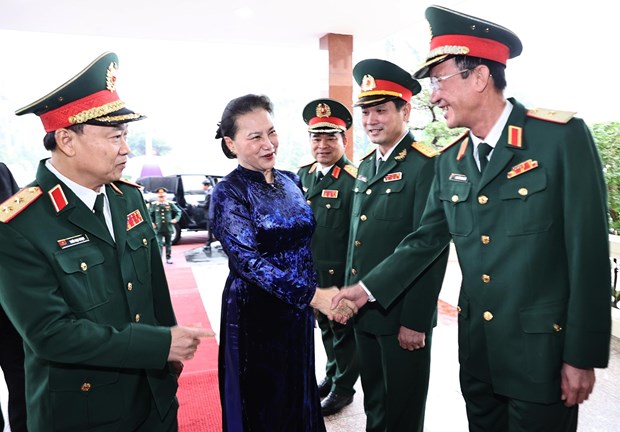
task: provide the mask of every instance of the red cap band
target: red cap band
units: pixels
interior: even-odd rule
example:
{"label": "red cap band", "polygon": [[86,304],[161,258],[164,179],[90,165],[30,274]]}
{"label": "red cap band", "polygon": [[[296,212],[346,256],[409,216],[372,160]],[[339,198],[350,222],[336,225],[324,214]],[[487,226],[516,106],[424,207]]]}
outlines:
{"label": "red cap band", "polygon": [[376,87],[372,90],[364,91],[358,95],[358,99],[363,97],[377,95],[385,95],[396,96],[401,98],[408,102],[410,101],[413,95],[412,91],[394,82],[386,80],[376,79],[375,82]]}
{"label": "red cap band", "polygon": [[429,59],[436,56],[446,54],[456,54],[456,48],[462,47],[466,47],[469,51],[464,55],[483,58],[495,61],[505,65],[510,57],[510,51],[508,46],[492,39],[482,38],[473,36],[454,34],[433,37],[431,41],[431,53],[428,57]]}
{"label": "red cap band", "polygon": [[330,123],[335,125],[345,127],[346,129],[346,125],[345,121],[337,117],[315,117],[310,120],[308,124],[311,126],[316,124],[319,123]]}
{"label": "red cap band", "polygon": [[103,116],[110,113],[118,110],[125,106],[120,100],[116,91],[102,90],[100,91],[57,108],[48,112],[41,114],[40,117],[46,132],[50,132],[76,124],[83,123],[88,120]]}

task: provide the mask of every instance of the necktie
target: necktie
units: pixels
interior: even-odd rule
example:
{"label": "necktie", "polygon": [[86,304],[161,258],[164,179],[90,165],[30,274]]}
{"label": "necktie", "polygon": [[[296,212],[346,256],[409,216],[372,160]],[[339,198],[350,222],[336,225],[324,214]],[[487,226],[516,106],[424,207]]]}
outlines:
{"label": "necktie", "polygon": [[324,175],[322,171],[318,171],[318,172],[315,178],[315,185],[317,184],[323,179]]}
{"label": "necktie", "polygon": [[103,210],[104,210],[104,194],[99,194],[97,195],[93,209],[95,214],[100,221],[107,227]]}
{"label": "necktie", "polygon": [[380,157],[377,161],[376,168],[376,173],[374,174],[378,174],[379,170],[380,171],[382,164],[383,166],[384,160],[381,158]]}
{"label": "necktie", "polygon": [[483,142],[478,145],[478,154],[480,165],[480,172],[482,173],[487,165],[488,161],[487,157],[492,150],[492,147],[488,144]]}

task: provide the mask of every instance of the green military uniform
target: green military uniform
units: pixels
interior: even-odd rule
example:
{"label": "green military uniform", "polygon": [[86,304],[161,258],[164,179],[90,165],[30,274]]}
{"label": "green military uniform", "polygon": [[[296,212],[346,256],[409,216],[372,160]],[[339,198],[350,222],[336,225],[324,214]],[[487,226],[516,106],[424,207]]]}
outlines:
{"label": "green military uniform", "polygon": [[[514,109],[482,178],[473,157],[469,137],[465,135],[439,157],[435,179],[421,228],[400,247],[398,252],[362,279],[380,305],[387,308],[451,239],[455,242],[463,277],[459,302],[459,359],[462,369],[493,386],[496,393],[507,397],[544,404],[558,403],[560,396],[560,368],[563,361],[581,368],[606,367],[609,354],[610,320],[609,290],[610,282],[606,213],[606,190],[595,145],[582,120],[574,118],[565,124],[539,118],[512,99]],[[419,303],[435,304],[437,295],[430,292],[419,292]],[[510,130],[522,132],[522,140],[511,141]]]}
{"label": "green military uniform", "polygon": [[[142,195],[137,185],[116,181],[103,186],[108,204],[102,214],[94,214],[91,201],[97,192],[66,177],[48,161],[42,160],[38,168],[35,180],[3,204],[0,210],[0,302],[24,341],[28,430],[39,432],[169,431],[176,430],[178,364],[168,363],[172,336],[170,328],[176,321],[155,237]],[[86,134],[74,125],[107,126],[110,147],[123,140],[124,123],[144,118],[125,107],[115,90],[118,58],[112,53],[104,53],[76,76],[45,97],[17,111],[17,115],[34,113],[40,117],[47,133],[44,140],[47,149],[65,154],[66,148],[58,149],[57,136]]]}
{"label": "green military uniform", "polygon": [[[379,304],[387,308],[407,291],[407,287],[445,247],[450,240],[454,240],[463,277],[459,300],[459,358],[461,369],[461,389],[466,400],[471,430],[497,430],[490,412],[502,397],[520,404],[533,404],[527,419],[511,420],[511,430],[564,431],[576,429],[578,405],[568,410],[561,401],[561,368],[564,362],[581,369],[606,367],[609,355],[610,321],[609,289],[610,280],[606,210],[606,188],[601,164],[594,141],[584,122],[569,113],[545,110],[528,110],[514,99],[508,99],[512,109],[486,168],[481,175],[474,158],[472,138],[466,132],[438,158],[433,184],[420,229],[406,239],[394,254],[362,279]],[[435,32],[465,33],[472,29],[490,34],[498,41],[505,30],[472,17],[432,7],[427,15]],[[416,290],[416,301],[430,309],[437,301],[437,292]],[[443,39],[450,51],[462,42]],[[428,75],[428,64],[420,72],[420,76]]]}
{"label": "green military uniform", "polygon": [[25,343],[26,390],[28,411],[28,429],[34,431],[94,431],[131,430],[149,411],[152,397],[163,418],[175,401],[177,382],[166,361],[170,347],[170,327],[176,323],[156,241],[141,194],[137,187],[118,182],[106,186],[114,227],[114,242],[105,227],[74,193],[46,168],[42,160],[35,181],[15,196],[16,208],[4,210],[3,217],[13,217],[0,225],[0,240],[5,246],[0,251],[0,300]]}
{"label": "green military uniform", "polygon": [[[436,323],[435,306],[430,311],[419,308],[413,298],[413,287],[423,291],[439,292],[443,280],[448,254],[447,249],[436,264],[417,281],[408,283],[408,290],[389,308],[377,303],[369,303],[360,310],[354,321],[365,401],[368,431],[422,431],[429,374],[432,330]],[[375,175],[376,151],[372,152],[361,161],[355,185],[347,262],[347,285],[357,282],[394,251],[404,237],[419,226],[434,171],[434,156],[438,153],[422,143],[415,142],[412,134],[407,132]],[[355,66],[354,73],[363,90],[358,104],[388,101],[395,82],[409,83],[410,75],[395,65],[378,60],[366,60]],[[399,347],[398,336],[401,326],[427,334],[427,348],[410,352]],[[399,280],[388,280],[381,289],[400,284]],[[365,87],[363,80],[371,81],[375,86]]]}
{"label": "green military uniform", "polygon": [[[316,162],[301,167],[298,172],[306,198],[313,211],[317,223],[312,242],[313,259],[317,273],[317,280],[319,288],[343,287],[345,278],[345,268],[354,181],[357,175],[357,168],[343,155],[319,181],[320,164]],[[321,329],[322,339],[326,354],[326,378],[331,383],[328,390],[342,397],[350,397],[355,393],[354,386],[359,376],[359,372],[352,324],[343,325],[331,320],[317,310],[317,321]],[[338,101],[327,99],[318,99],[307,104],[303,112],[304,121],[308,124],[308,133],[329,134],[344,134],[352,123],[352,116],[348,109]]]}
{"label": "green military uniform", "polygon": [[160,251],[165,247],[165,256],[168,261],[171,257],[172,245],[171,240],[175,230],[175,224],[172,220],[178,221],[181,215],[181,210],[176,204],[170,201],[166,200],[162,202],[156,200],[150,203],[150,214],[154,227],[156,233]]}

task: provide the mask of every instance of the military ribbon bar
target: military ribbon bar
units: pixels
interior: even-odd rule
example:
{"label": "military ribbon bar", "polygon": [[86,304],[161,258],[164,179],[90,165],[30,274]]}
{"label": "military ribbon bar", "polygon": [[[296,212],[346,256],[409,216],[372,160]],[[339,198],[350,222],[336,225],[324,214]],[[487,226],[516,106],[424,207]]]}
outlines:
{"label": "military ribbon bar", "polygon": [[127,231],[131,230],[134,227],[143,222],[143,220],[142,216],[139,211],[140,210],[134,210],[134,211],[127,215]]}
{"label": "military ribbon bar", "polygon": [[507,178],[510,179],[524,173],[537,167],[538,167],[538,162],[534,160],[530,159],[519,164],[514,166],[507,174]]}

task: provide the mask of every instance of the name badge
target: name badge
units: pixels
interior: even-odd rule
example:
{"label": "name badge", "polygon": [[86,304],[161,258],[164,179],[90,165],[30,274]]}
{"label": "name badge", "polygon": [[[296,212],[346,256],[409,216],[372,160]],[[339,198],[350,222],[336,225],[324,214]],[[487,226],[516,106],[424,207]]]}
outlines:
{"label": "name badge", "polygon": [[449,181],[459,182],[466,183],[468,180],[466,175],[462,174],[455,173],[451,173],[449,179]]}
{"label": "name badge", "polygon": [[65,249],[73,246],[85,243],[90,241],[87,235],[85,234],[78,234],[80,235],[73,236],[68,238],[57,240],[57,242],[61,249]]}

